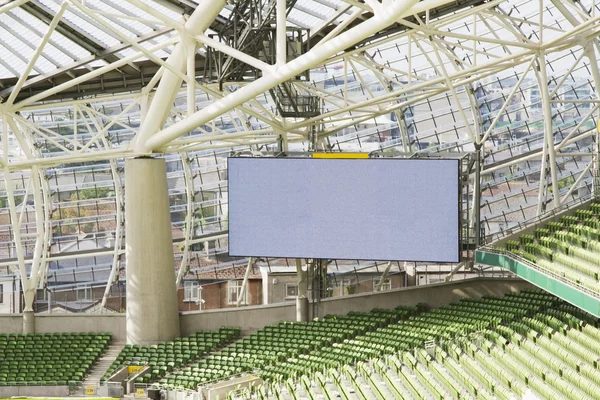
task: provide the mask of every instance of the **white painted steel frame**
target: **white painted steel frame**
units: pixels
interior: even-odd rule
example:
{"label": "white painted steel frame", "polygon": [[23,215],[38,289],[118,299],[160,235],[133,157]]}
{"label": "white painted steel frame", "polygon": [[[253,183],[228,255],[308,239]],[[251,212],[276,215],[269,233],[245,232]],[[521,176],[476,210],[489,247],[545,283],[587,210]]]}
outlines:
{"label": "white painted steel frame", "polygon": [[[555,158],[570,156],[559,152],[564,146],[596,133],[574,136],[584,121],[598,113],[597,104],[561,142],[554,145],[550,104],[557,101],[554,96],[566,77],[551,91],[547,88],[548,76],[545,66],[547,55],[575,46],[582,46],[585,50],[570,67],[571,72],[584,57],[589,60],[595,87],[600,83],[597,65],[597,37],[599,17],[594,12],[586,16],[574,3],[551,0],[553,4],[572,25],[572,29],[562,30],[544,21],[544,1],[538,0],[539,12],[536,21],[525,20],[495,8],[504,0],[492,1],[437,20],[421,20],[415,25],[402,18],[452,1],[368,1],[364,4],[350,2],[331,15],[330,19],[345,18],[321,42],[304,56],[290,62],[286,60],[284,39],[285,1],[278,0],[277,65],[271,66],[207,37],[204,32],[226,2],[204,0],[187,22],[176,21],[157,12],[139,0],[128,0],[131,4],[146,12],[176,35],[145,47],[117,32],[113,33],[137,51],[130,56],[19,102],[14,101],[47,43],[60,15],[55,18],[7,102],[0,105],[0,114],[3,121],[3,152],[0,162],[6,178],[13,171],[30,170],[37,216],[40,220],[36,249],[36,272],[23,287],[26,292],[44,282],[44,243],[49,243],[51,231],[45,226],[49,219],[45,214],[51,205],[43,193],[43,168],[62,163],[110,159],[114,177],[115,159],[164,151],[181,152],[203,149],[215,149],[242,144],[255,145],[271,143],[281,136],[286,144],[307,140],[311,125],[335,120],[337,124],[320,132],[321,139],[339,130],[390,112],[399,112],[409,106],[434,95],[450,92],[474,144],[484,145],[532,66],[537,63],[541,96],[545,112],[543,162],[548,162],[553,193],[557,193],[558,177]],[[94,124],[97,135],[85,145],[77,147],[77,136],[72,141],[73,149],[63,147],[52,132],[31,122],[20,119],[16,114],[47,106],[40,103],[48,97],[109,71],[115,70],[143,57],[155,59],[162,68],[141,93],[118,95],[112,98],[135,98],[135,104],[143,104],[144,117],[135,142],[128,147],[114,148],[105,140],[108,129],[119,121],[120,116],[101,116],[111,122],[107,125]],[[345,71],[353,70],[364,85],[361,68],[368,68],[382,82],[390,82],[395,74],[402,73],[410,83],[388,91],[387,95],[363,101],[348,100],[349,85],[345,78],[341,96],[300,82],[296,85],[337,107],[312,119],[283,121],[253,99],[299,71],[338,60],[343,61]],[[526,68],[489,127],[483,132],[477,124],[472,125],[457,96],[457,88],[466,87],[503,69],[527,64]],[[240,83],[239,90],[219,92],[216,85],[196,82],[194,56],[201,45],[210,46],[263,70],[264,77],[250,84]],[[439,72],[437,78],[416,84],[412,68],[401,72],[391,66],[376,63],[364,52],[406,36],[408,42],[423,50],[425,43],[433,49],[430,65]],[[222,133],[189,138],[179,137],[234,107],[272,127],[254,131],[237,126],[237,133]],[[409,29],[343,54],[351,44],[396,21],[404,23]],[[37,155],[24,128],[64,149],[65,155],[47,158]],[[187,116],[161,130],[173,110],[171,101],[181,89],[184,81],[187,86]],[[71,1],[61,4],[61,13],[67,8],[77,9],[108,30],[115,28],[105,21],[112,16],[87,7],[84,3]],[[448,66],[458,58],[448,50],[449,42],[460,48],[470,48],[473,62],[453,71]],[[590,168],[597,176],[600,162],[595,152],[593,163],[588,165],[562,198],[555,194],[552,202],[555,207],[565,202]],[[11,130],[26,153],[26,158],[9,162],[7,134]],[[445,30],[450,21],[472,17],[474,30],[472,35]],[[492,36],[480,34],[481,25],[491,28],[491,21],[504,26],[515,38]],[[216,101],[205,109],[195,112],[194,105],[198,90],[211,94]],[[477,43],[500,46],[511,51],[502,57],[478,47]],[[85,108],[85,103],[103,101],[101,97],[63,102],[91,113],[96,112]],[[374,11],[374,16],[344,33],[344,29],[363,15],[364,10]],[[537,25],[538,41],[528,37],[518,25]],[[538,191],[538,214],[548,194],[544,178]],[[156,60],[154,52],[173,47],[168,61]],[[193,201],[193,180],[186,176],[186,194],[188,202]],[[26,2],[19,0],[0,7],[0,14]],[[501,168],[539,157],[538,153],[502,165]],[[112,279],[116,270],[121,245],[115,246]],[[22,275],[25,263],[20,245],[16,245]],[[13,221],[18,221],[17,206],[8,202]],[[189,230],[186,234],[186,250],[193,241]],[[493,167],[482,171],[482,177],[495,171]],[[122,221],[121,208],[117,206],[117,220]],[[102,144],[92,150],[92,144]],[[486,63],[484,56],[492,60]]]}

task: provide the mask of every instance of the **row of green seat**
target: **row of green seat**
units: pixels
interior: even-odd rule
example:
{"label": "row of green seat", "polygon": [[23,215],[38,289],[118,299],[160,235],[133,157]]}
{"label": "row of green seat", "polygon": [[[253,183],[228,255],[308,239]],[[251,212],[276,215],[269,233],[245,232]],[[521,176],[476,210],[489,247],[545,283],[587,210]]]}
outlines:
{"label": "row of green seat", "polygon": [[591,203],[588,209],[576,210],[574,215],[562,215],[559,221],[551,221],[529,233],[520,235],[518,240],[508,240],[505,245],[506,249],[536,264],[540,267],[550,272],[600,295],[600,203]]}
{"label": "row of green seat", "polygon": [[545,293],[532,291],[497,298],[469,299],[380,328],[376,332],[349,340],[339,345],[321,349],[281,364],[261,376],[268,382],[246,393],[245,398],[278,398],[292,392],[302,397],[350,398],[354,392],[363,398],[411,398],[512,399],[526,397],[556,399],[594,399],[600,392],[600,331],[597,319]]}
{"label": "row of green seat", "polygon": [[310,322],[284,322],[274,325],[267,326],[213,354],[191,366],[176,372],[160,380],[160,383],[170,388],[179,388],[194,389],[198,386],[214,381],[221,380],[240,373],[263,369],[270,365],[275,365],[297,355],[306,354],[325,346],[330,345],[403,319],[418,312],[416,308],[399,308],[395,310],[375,309],[368,313],[352,313],[342,316],[327,316],[323,318],[318,318]]}
{"label": "row of green seat", "polygon": [[0,386],[31,385],[66,385],[66,382],[82,382],[92,366],[109,345],[111,338],[111,333],[62,333],[60,334],[32,334],[28,335],[16,334],[0,334]]}
{"label": "row of green seat", "polygon": [[306,356],[299,357],[268,367],[262,375],[263,379],[279,381],[330,367],[339,367],[386,354],[417,348],[430,340],[443,339],[450,340],[458,335],[464,335],[511,320],[518,316],[523,316],[532,311],[551,306],[558,300],[554,297],[544,293],[526,293],[500,298],[464,299],[458,303],[436,309],[387,326],[332,346],[322,347]]}
{"label": "row of green seat", "polygon": [[147,365],[152,367],[151,372],[141,377],[139,381],[143,383],[152,382],[175,370],[180,368],[216,349],[239,338],[241,331],[239,327],[223,327],[216,331],[199,331],[189,337],[177,338],[175,340],[154,345],[145,346],[135,345],[126,345],[116,359],[111,365],[100,381],[108,379],[115,371],[124,366],[135,365]]}

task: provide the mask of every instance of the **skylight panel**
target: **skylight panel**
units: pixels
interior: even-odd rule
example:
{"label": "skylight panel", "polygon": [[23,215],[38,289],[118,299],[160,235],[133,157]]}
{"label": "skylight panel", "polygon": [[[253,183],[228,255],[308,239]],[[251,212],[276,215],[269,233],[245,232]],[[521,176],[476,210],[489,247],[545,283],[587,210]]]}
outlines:
{"label": "skylight panel", "polygon": [[[96,42],[104,48],[115,46],[120,43],[120,41],[107,33],[86,21],[77,15],[69,8],[63,15],[63,22],[72,24],[78,30],[82,33],[89,36],[92,40]],[[51,0],[41,0],[44,6],[53,11],[53,13],[57,13],[59,8],[58,4]]]}
{"label": "skylight panel", "polygon": [[18,76],[20,76],[22,72],[26,67],[26,64],[22,60],[15,56],[14,49],[8,48],[5,45],[6,41],[0,38],[0,52],[2,60],[4,64],[10,66],[14,70],[13,73],[18,71]]}
{"label": "skylight panel", "polygon": [[332,8],[314,1],[298,1],[294,8],[298,10],[306,13],[314,17],[318,18],[322,20],[326,20],[329,15],[335,11]]}
{"label": "skylight panel", "polygon": [[289,14],[288,21],[292,22],[300,27],[309,29],[314,27],[323,21],[323,20],[294,8]]}
{"label": "skylight panel", "polygon": [[15,75],[9,71],[1,64],[0,65],[0,78],[7,78],[12,77]]}
{"label": "skylight panel", "polygon": [[[165,15],[167,17],[176,21],[182,21],[182,14],[176,12],[171,9],[164,6],[160,4],[161,3],[156,1],[150,0],[139,0],[141,1],[158,12]],[[153,19],[155,18],[150,16],[141,10],[139,10],[141,14],[149,16],[147,17]]]}
{"label": "skylight panel", "polygon": [[124,2],[115,2],[111,0],[107,0],[101,1],[93,0],[85,4],[89,6],[89,7],[97,9],[110,14],[123,15],[123,18],[102,15],[101,17],[105,19],[112,19],[128,27],[128,29],[138,35],[142,35],[153,30],[154,28],[136,20],[127,18],[125,17],[131,17],[142,18],[133,10],[139,10],[131,7],[124,7],[130,3]]}
{"label": "skylight panel", "polygon": [[[72,61],[88,56],[91,54],[78,44],[68,39],[56,31],[52,33],[51,38],[56,44],[62,48],[61,52],[67,56]],[[9,13],[11,18],[14,19],[17,24],[24,24],[31,29],[43,34],[48,30],[48,25],[19,8],[15,8]]]}
{"label": "skylight panel", "polygon": [[[18,23],[7,14],[0,15],[0,27],[6,31],[7,35],[12,36],[15,40],[12,42],[17,46],[22,46],[30,51],[32,55],[39,45],[41,41],[42,37],[38,35],[39,32],[33,31]],[[47,43],[44,47],[42,54],[36,63],[36,67],[46,70],[61,67],[65,62],[69,62],[69,58],[65,56],[49,43]]]}

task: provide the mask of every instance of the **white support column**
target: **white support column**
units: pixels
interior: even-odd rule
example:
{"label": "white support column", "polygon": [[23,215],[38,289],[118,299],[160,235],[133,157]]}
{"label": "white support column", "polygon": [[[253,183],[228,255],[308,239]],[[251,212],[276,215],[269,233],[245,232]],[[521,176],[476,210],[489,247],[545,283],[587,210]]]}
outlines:
{"label": "white support column", "polygon": [[542,215],[545,210],[546,195],[547,189],[547,184],[546,182],[547,178],[546,174],[547,160],[547,146],[544,144],[541,158],[542,157],[540,169],[540,178],[539,183],[537,203],[536,210],[536,216]]}
{"label": "white support column", "polygon": [[[145,152],[143,145],[147,139],[160,130],[163,126],[170,111],[176,95],[181,88],[182,78],[169,70],[163,69],[162,77],[144,120],[136,137],[133,144],[138,152]],[[225,0],[202,0],[183,27],[185,33],[191,36],[200,34],[204,32],[214,20],[225,5]],[[185,73],[188,65],[188,54],[192,51],[195,55],[195,43],[192,48],[186,48],[188,40],[183,40],[176,46],[166,63],[174,68],[172,69]]]}
{"label": "white support column", "polygon": [[[8,165],[4,165],[4,174],[8,200],[15,245],[15,249],[18,261],[24,300],[23,333],[35,333],[35,323],[33,309],[33,305],[37,288],[41,277],[45,273],[47,248],[51,240],[50,210],[51,206],[48,202],[49,196],[47,183],[44,186],[45,173],[43,169],[35,165],[30,166],[29,181],[23,203],[27,201],[30,190],[34,201],[35,221],[35,244],[31,261],[29,275],[27,273],[27,264],[25,260],[25,253],[22,242],[21,228],[23,221],[23,217],[27,212],[24,208],[18,217],[17,214],[13,186]],[[22,129],[17,122],[14,114],[5,114],[3,115],[25,154],[28,159],[41,156],[38,151],[31,145],[34,141],[27,129]]]}
{"label": "white support column", "polygon": [[296,301],[296,321],[309,321],[309,301],[307,295],[308,282],[307,281],[307,273],[302,268],[302,259],[295,259],[298,284],[298,293]]}
{"label": "white support column", "polygon": [[[114,160],[110,160],[111,176],[112,174],[115,191],[116,221],[114,246],[112,264],[111,270],[103,296],[101,304],[101,311],[105,310],[108,297],[112,284],[117,280],[117,276],[119,269],[121,250],[123,241],[124,217],[123,213],[124,205],[124,197],[122,187],[122,182],[121,175],[118,171],[118,163]],[[102,141],[106,142],[105,136]]]}
{"label": "white support column", "polygon": [[187,84],[187,116],[190,116],[196,109],[195,99],[196,81],[195,66],[195,62],[196,46],[194,41],[190,40],[185,43],[186,50],[186,54]]}
{"label": "white support column", "polygon": [[[595,144],[592,157],[593,158],[592,177],[592,196],[597,197],[600,193],[600,142],[599,144],[600,136],[600,111],[597,115],[597,124],[595,138]],[[596,98],[600,98],[600,73],[598,67],[596,55],[596,47],[591,44],[587,45],[585,52],[590,62],[589,64],[592,74],[596,94]]]}
{"label": "white support column", "polygon": [[277,0],[276,9],[276,57],[277,65],[284,65],[287,61],[287,48],[286,25],[286,13],[287,9],[286,6],[287,0]]}
{"label": "white support column", "polygon": [[[185,186],[187,203],[186,206],[186,216],[184,224],[184,248],[183,253],[175,284],[176,288],[178,288],[183,278],[188,271],[190,258],[190,242],[194,236],[195,224],[194,206],[195,202],[195,193],[193,181],[193,173],[189,157],[187,152],[180,153],[180,155],[186,188]],[[207,243],[206,247],[207,255],[208,256],[209,247]]]}
{"label": "white support column", "polygon": [[389,272],[391,268],[392,263],[390,260],[387,264],[386,268],[383,273],[380,279],[376,285],[374,289],[375,292],[379,292],[380,291],[383,284],[387,278]]}
{"label": "white support column", "polygon": [[23,333],[26,334],[31,334],[35,333],[35,315],[33,309],[29,310],[25,309],[23,312]]}
{"label": "white support column", "polygon": [[548,161],[550,164],[551,181],[553,193],[553,202],[555,207],[560,207],[560,201],[558,181],[558,175],[556,163],[556,156],[554,144],[553,130],[552,111],[550,100],[550,93],[548,85],[548,77],[546,67],[545,55],[541,52],[538,57],[539,61],[539,82],[542,104],[544,127],[545,146],[547,147]]}
{"label": "white support column", "polygon": [[139,158],[125,160],[126,260],[127,293],[126,316],[127,344],[154,344],[159,342],[172,340],[180,334],[177,292],[175,285],[174,256],[173,249],[165,159]]}
{"label": "white support column", "polygon": [[242,286],[240,290],[240,294],[238,294],[237,299],[237,307],[241,306],[242,300],[245,300],[247,304],[248,303],[248,299],[245,295],[247,289],[249,276],[250,271],[254,263],[255,258],[251,257],[250,256],[247,266],[242,284]]}

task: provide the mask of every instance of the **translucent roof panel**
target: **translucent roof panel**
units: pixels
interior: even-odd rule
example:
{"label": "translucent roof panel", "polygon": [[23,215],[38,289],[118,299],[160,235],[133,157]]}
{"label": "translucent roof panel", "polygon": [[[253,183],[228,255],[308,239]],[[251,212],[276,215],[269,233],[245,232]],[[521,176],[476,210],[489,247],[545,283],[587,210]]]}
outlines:
{"label": "translucent roof panel", "polygon": [[[48,31],[48,25],[33,16],[20,8],[14,8],[7,14],[15,21],[8,24],[13,27],[21,25],[26,27],[32,31],[35,31],[38,36],[42,36]],[[57,31],[53,31],[51,38],[51,41],[61,52],[69,57],[70,61],[74,61],[90,55],[90,53],[77,43],[70,40]]]}
{"label": "translucent roof panel", "polygon": [[[78,6],[68,3],[62,17],[32,69],[30,76],[50,74],[55,70],[70,66],[74,68],[89,67],[98,67],[107,64],[100,56],[105,50],[121,46],[121,51],[111,58],[109,62],[134,53],[126,41],[137,41],[139,37],[161,30],[165,30],[165,25],[161,18],[168,18],[178,22],[182,22],[182,15],[176,11],[176,7],[168,7],[150,0],[142,1],[148,9],[155,10],[158,14],[152,15],[129,2],[120,2],[113,0],[89,0]],[[0,79],[20,76],[39,45],[43,37],[48,31],[50,23],[63,5],[61,0],[33,0],[19,7],[14,7],[0,15]],[[143,43],[145,47],[154,45],[168,36],[158,37]],[[165,58],[171,53],[167,50],[155,52],[158,57]]]}
{"label": "translucent roof panel", "polygon": [[[64,12],[63,19],[66,23],[74,25],[88,36],[95,41],[101,43],[105,49],[116,45],[121,42],[115,38],[114,33],[112,34],[107,33],[107,29],[98,23],[93,21],[87,16],[83,14],[76,9],[72,8]],[[57,13],[61,3],[57,3],[51,0],[40,0],[55,13]]]}
{"label": "translucent roof panel", "polygon": [[[66,67],[80,68],[84,67],[95,68],[131,55],[138,51],[133,47],[128,45],[126,41],[137,41],[139,37],[172,27],[171,22],[183,23],[183,13],[190,13],[199,2],[190,0],[181,1],[177,0],[138,0],[130,2],[121,2],[114,0],[90,0],[80,3],[64,3],[60,0],[33,0],[0,15],[0,78],[19,77],[41,41],[55,15],[62,7],[66,9],[59,23],[32,69],[30,76],[52,74],[54,70]],[[289,25],[310,29],[322,25],[329,20],[335,20],[341,7],[349,8],[347,4],[339,0],[301,0],[296,2],[288,15]],[[120,47],[113,57],[103,61],[101,54],[110,49]],[[225,20],[229,17],[234,6],[229,2],[220,14]],[[150,39],[142,44],[146,48],[155,45],[167,36]],[[155,55],[163,59],[169,56],[171,50],[156,50]],[[137,61],[146,61],[149,57],[142,57]]]}

